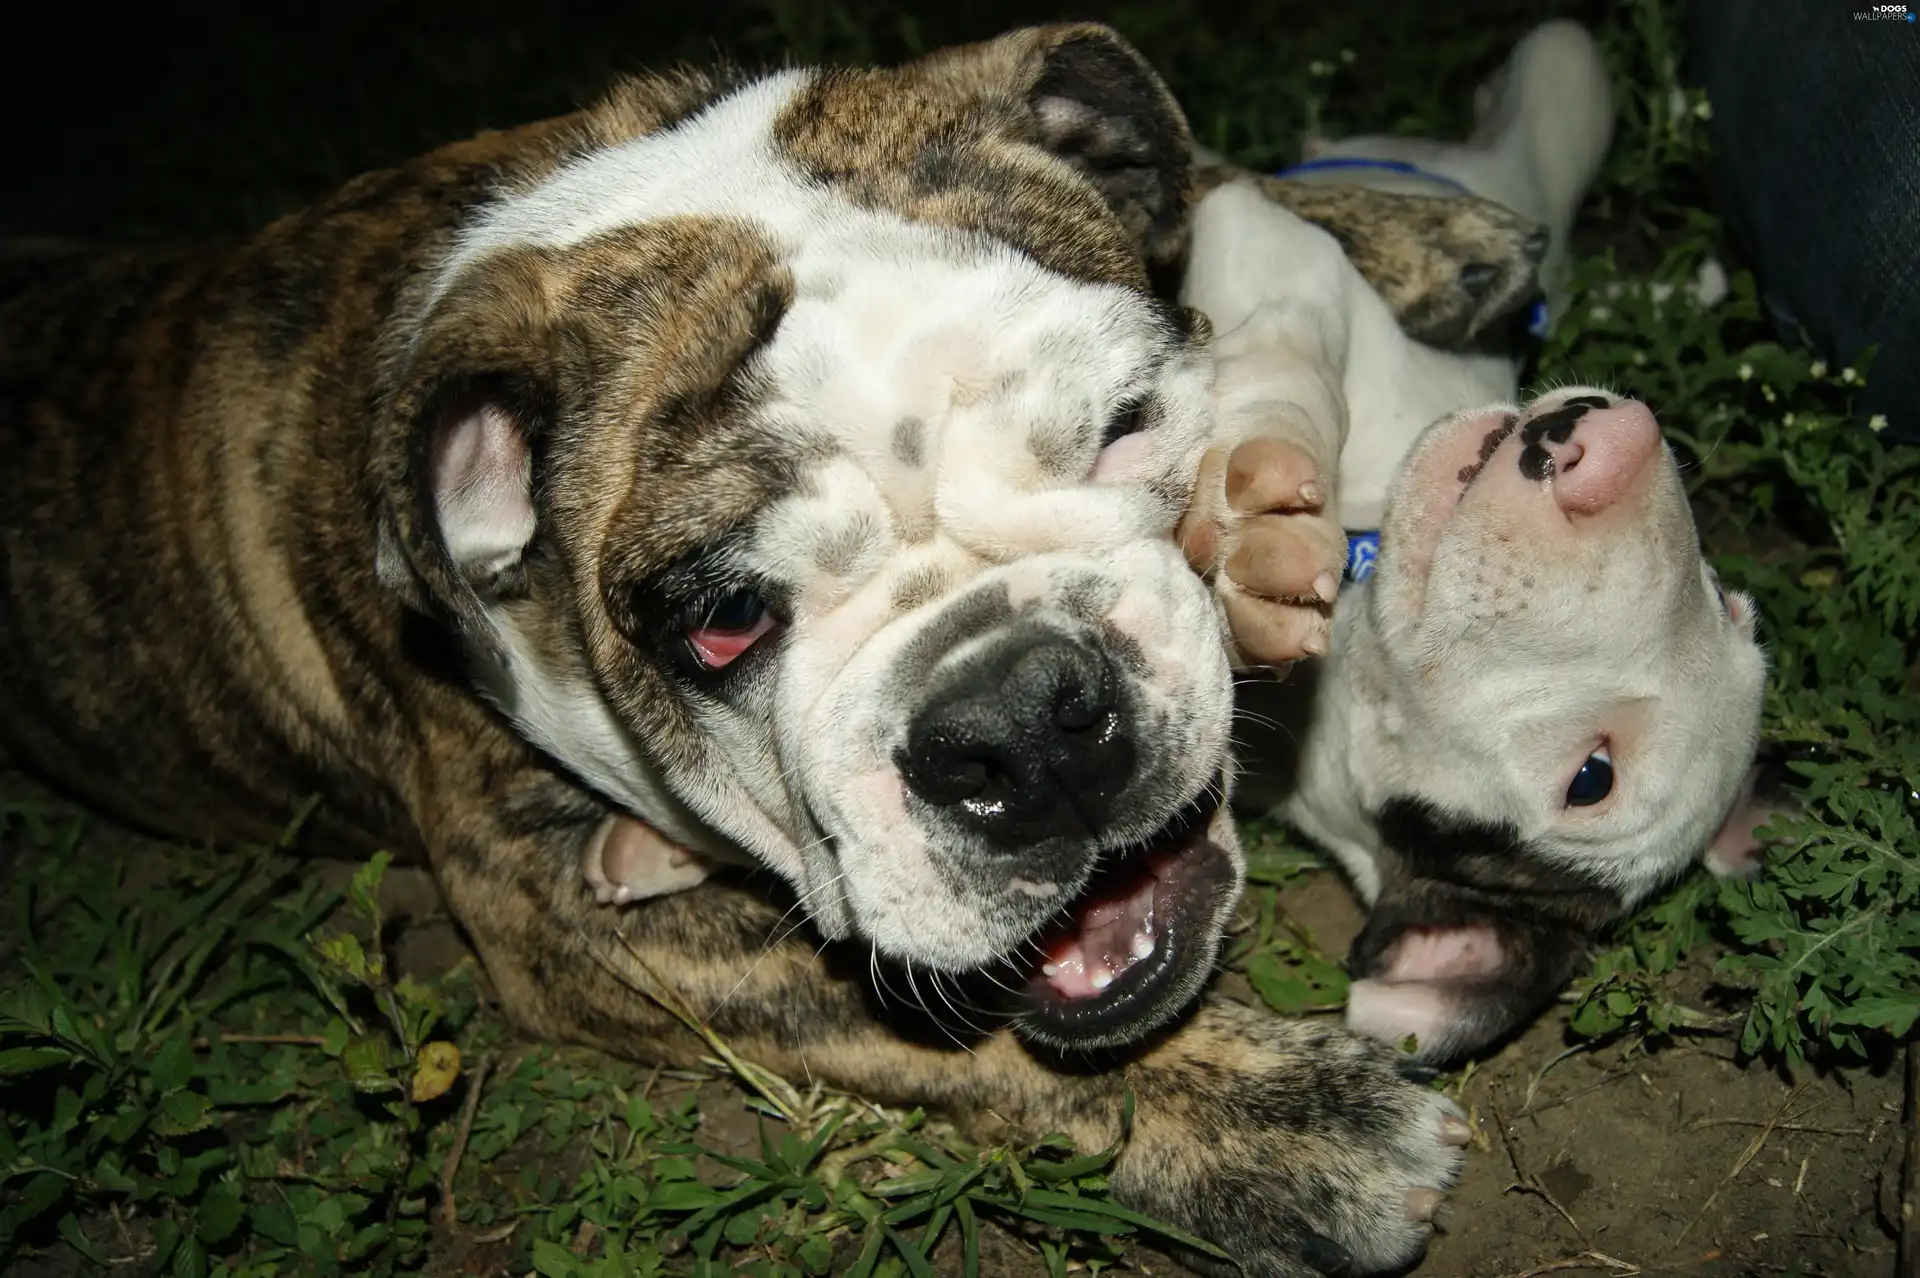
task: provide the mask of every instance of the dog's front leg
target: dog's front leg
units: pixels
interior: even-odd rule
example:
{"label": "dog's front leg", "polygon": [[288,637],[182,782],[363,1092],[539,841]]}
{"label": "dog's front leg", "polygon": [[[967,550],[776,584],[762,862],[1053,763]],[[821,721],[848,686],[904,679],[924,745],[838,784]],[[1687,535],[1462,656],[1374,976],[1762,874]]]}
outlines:
{"label": "dog's front leg", "polygon": [[1195,210],[1193,248],[1181,300],[1205,313],[1213,324],[1215,436],[1203,465],[1192,509],[1179,534],[1191,560],[1216,583],[1228,618],[1238,665],[1276,664],[1326,651],[1331,610],[1346,556],[1335,487],[1348,422],[1343,382],[1347,359],[1347,266],[1329,237],[1264,197],[1255,185],[1243,181],[1211,190]]}
{"label": "dog's front leg", "polygon": [[537,1035],[596,1045],[628,1058],[687,1066],[706,1050],[662,1003],[676,999],[744,1056],[797,1081],[816,1081],[878,1101],[939,1107],[984,1139],[1029,1139],[1060,1131],[1091,1152],[1120,1140],[1128,1092],[1135,1102],[1134,1126],[1112,1176],[1114,1190],[1132,1205],[1219,1243],[1250,1273],[1293,1277],[1392,1268],[1420,1254],[1441,1192],[1455,1175],[1467,1129],[1446,1099],[1401,1075],[1394,1051],[1327,1025],[1296,1024],[1228,1002],[1204,1004],[1188,1022],[1133,1058],[1055,1066],[1005,1028],[968,1034],[966,1041],[906,1037],[870,987],[867,961],[858,947],[819,948],[818,937],[756,893],[717,881],[617,910],[596,905],[576,866],[597,826],[596,804],[556,782],[543,780],[494,793],[447,816],[432,840],[436,873],[514,1018]]}

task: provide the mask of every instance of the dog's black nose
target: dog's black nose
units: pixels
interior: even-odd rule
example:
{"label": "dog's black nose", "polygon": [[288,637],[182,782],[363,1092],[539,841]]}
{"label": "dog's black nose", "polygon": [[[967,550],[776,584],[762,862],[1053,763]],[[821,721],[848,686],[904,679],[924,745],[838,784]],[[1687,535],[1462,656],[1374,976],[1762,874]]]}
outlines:
{"label": "dog's black nose", "polygon": [[1127,732],[1116,671],[1100,649],[1054,634],[1005,642],[950,686],[939,690],[914,719],[897,763],[912,792],[1002,846],[1021,848],[1055,838],[1085,839],[1103,829],[1133,772],[1136,748]]}

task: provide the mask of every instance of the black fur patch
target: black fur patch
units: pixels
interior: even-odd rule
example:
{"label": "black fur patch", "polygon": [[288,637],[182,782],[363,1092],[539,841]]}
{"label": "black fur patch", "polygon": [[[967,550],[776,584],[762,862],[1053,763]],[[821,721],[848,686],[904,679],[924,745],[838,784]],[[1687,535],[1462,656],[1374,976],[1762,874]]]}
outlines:
{"label": "black fur patch", "polygon": [[1512,826],[1446,811],[1424,799],[1396,795],[1374,819],[1396,860],[1347,959],[1355,977],[1379,976],[1390,969],[1397,947],[1410,931],[1486,928],[1497,938],[1501,957],[1497,968],[1481,975],[1436,980],[1455,1007],[1451,1028],[1443,1042],[1423,1045],[1423,1055],[1450,1057],[1485,1046],[1524,1025],[1570,979],[1585,958],[1594,935],[1624,910],[1619,895],[1594,880],[1535,854]]}
{"label": "black fur patch", "polygon": [[1563,444],[1568,440],[1579,422],[1590,409],[1610,407],[1612,401],[1604,396],[1574,396],[1553,409],[1529,420],[1520,430],[1524,446],[1518,468],[1527,479],[1538,481],[1549,478],[1554,472],[1553,456],[1539,444],[1543,438],[1555,444]]}

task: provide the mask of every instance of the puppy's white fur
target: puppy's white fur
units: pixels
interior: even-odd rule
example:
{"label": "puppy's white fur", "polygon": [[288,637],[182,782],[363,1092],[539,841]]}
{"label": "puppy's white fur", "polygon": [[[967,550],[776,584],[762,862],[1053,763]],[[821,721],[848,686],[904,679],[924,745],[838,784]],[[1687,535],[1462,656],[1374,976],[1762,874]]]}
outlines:
{"label": "puppy's white fur", "polygon": [[[1310,420],[1323,432],[1316,458],[1339,446],[1338,508],[1348,528],[1383,528],[1381,565],[1370,582],[1342,592],[1329,659],[1254,707],[1296,738],[1242,781],[1337,856],[1368,903],[1376,900],[1391,856],[1377,820],[1390,797],[1414,797],[1448,813],[1515,830],[1533,855],[1609,886],[1631,906],[1744,819],[1737,807],[1756,741],[1764,669],[1748,601],[1732,595],[1725,607],[1699,551],[1679,473],[1664,451],[1632,516],[1574,526],[1514,470],[1517,436],[1492,457],[1471,502],[1459,499],[1459,453],[1515,407],[1517,368],[1507,357],[1447,354],[1410,342],[1330,237],[1241,184],[1216,189],[1199,207],[1184,300],[1210,314],[1220,332],[1218,373],[1222,397],[1299,401],[1298,351],[1337,371],[1346,415],[1285,414],[1282,434]],[[1546,273],[1550,296],[1563,284],[1566,242],[1573,214],[1603,156],[1613,119],[1604,68],[1584,29],[1556,21],[1531,33],[1480,98],[1481,126],[1466,144],[1372,138],[1318,144],[1317,155],[1409,161],[1546,223],[1551,237]],[[1457,1010],[1428,978],[1480,980],[1504,961],[1495,938],[1467,929],[1414,937],[1395,958],[1405,985],[1356,984],[1350,1021],[1391,1040],[1418,1033],[1424,1046],[1445,1046]],[[1567,783],[1599,741],[1612,742],[1616,791],[1593,809],[1567,806]],[[1439,195],[1442,184],[1389,171],[1342,167],[1320,176]],[[1589,388],[1569,388],[1540,406],[1548,409]]]}

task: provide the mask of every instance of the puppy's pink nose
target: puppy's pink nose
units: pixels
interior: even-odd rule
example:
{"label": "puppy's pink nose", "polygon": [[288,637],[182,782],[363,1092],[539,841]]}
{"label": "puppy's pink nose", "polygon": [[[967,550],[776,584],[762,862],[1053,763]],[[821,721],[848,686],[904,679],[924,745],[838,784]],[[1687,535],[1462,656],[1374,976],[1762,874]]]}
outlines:
{"label": "puppy's pink nose", "polygon": [[1595,514],[1621,501],[1635,490],[1660,444],[1659,428],[1647,407],[1637,401],[1623,400],[1601,407],[1589,406],[1573,421],[1571,431],[1549,430],[1529,445],[1543,450],[1551,460],[1551,486],[1558,505],[1570,516]]}

